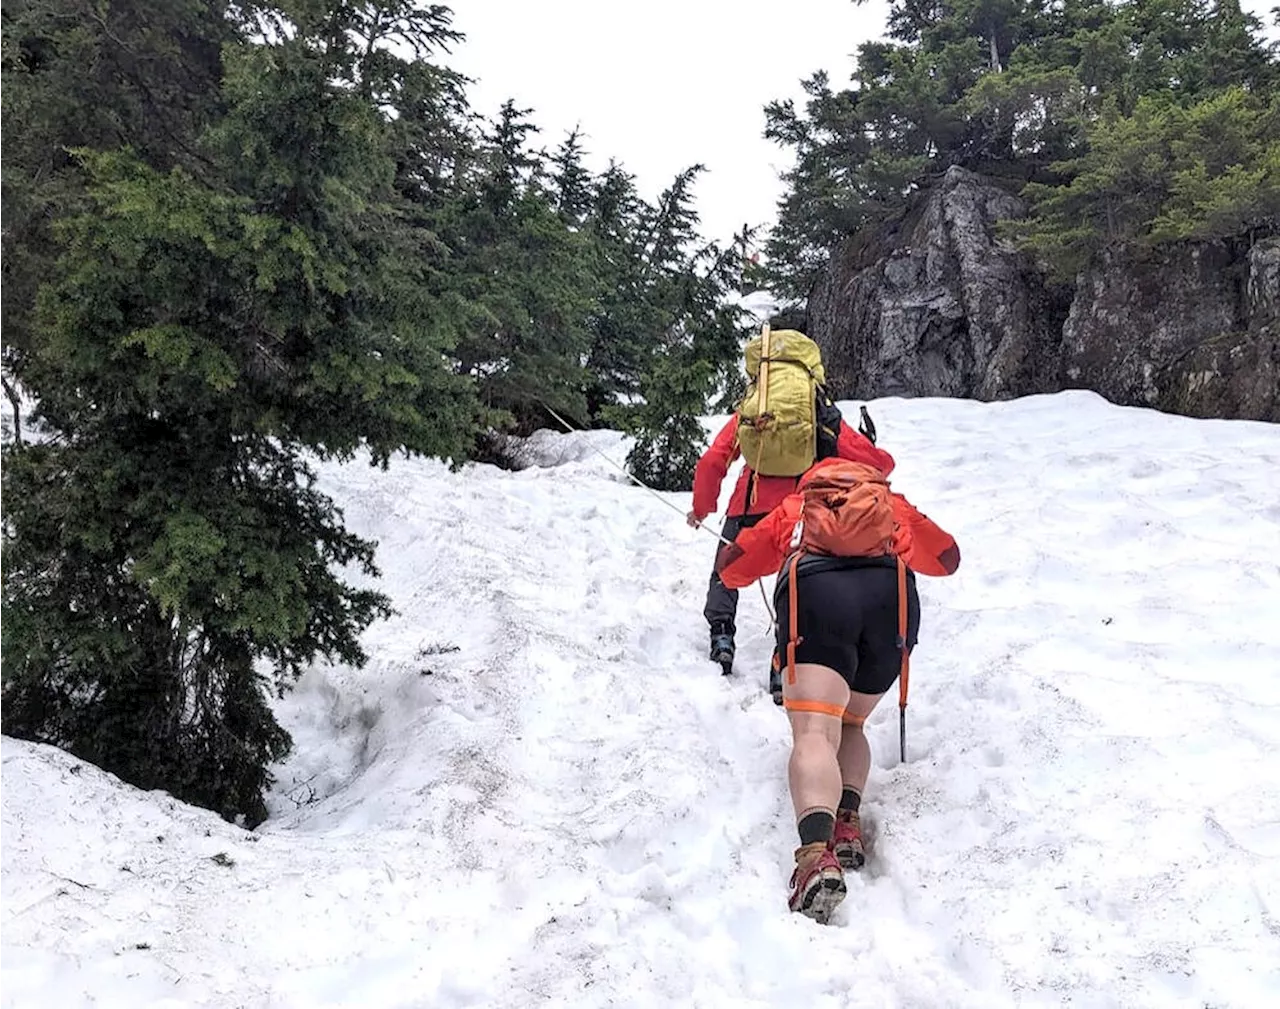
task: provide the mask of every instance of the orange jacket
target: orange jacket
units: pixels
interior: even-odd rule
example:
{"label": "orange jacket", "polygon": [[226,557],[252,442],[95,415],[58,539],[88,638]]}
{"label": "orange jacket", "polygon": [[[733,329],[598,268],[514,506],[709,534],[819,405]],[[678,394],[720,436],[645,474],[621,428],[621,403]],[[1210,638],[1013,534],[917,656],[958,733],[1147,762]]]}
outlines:
{"label": "orange jacket", "polygon": [[[733,589],[746,587],[759,578],[778,572],[789,554],[793,532],[800,515],[801,493],[792,493],[757,524],[740,532],[732,545],[723,546],[717,558],[716,569],[726,587]],[[924,575],[945,576],[956,572],[960,562],[960,552],[954,538],[920,512],[900,494],[892,493],[895,527],[893,549],[913,571]],[[823,466],[825,460],[811,469],[811,473]]]}
{"label": "orange jacket", "polygon": [[[737,440],[738,417],[736,412],[718,433],[697,464],[693,482],[693,513],[699,521],[715,511],[721,486],[729,468],[740,453]],[[757,476],[749,467],[744,466],[726,512],[726,516],[768,513],[796,489],[798,477]],[[894,460],[888,452],[878,448],[867,438],[842,421],[838,435],[836,451],[839,458],[872,465],[888,476],[894,468]],[[755,501],[749,501],[752,477],[755,477]]]}

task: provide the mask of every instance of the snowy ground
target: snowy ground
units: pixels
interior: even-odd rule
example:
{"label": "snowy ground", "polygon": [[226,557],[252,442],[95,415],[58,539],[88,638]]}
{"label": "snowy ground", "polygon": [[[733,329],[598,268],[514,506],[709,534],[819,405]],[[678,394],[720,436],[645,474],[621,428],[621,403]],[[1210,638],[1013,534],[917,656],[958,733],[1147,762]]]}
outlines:
{"label": "snowy ground", "polygon": [[705,661],[701,602],[715,540],[619,475],[585,445],[623,456],[618,435],[541,436],[531,448],[542,464],[517,473],[399,461],[387,474],[356,465],[324,471],[352,526],[379,540],[383,582],[402,615],[370,630],[367,669],[315,668],[279,710],[297,743],[272,798],[273,818],[252,835],[158,793],[141,793],[54,750],[3,740],[3,1003],[4,1009],[629,1006],[782,1007],[1255,1007],[1280,1005],[1280,427],[1199,421],[1113,407],[1085,392],[996,403],[885,400],[871,405],[884,445],[900,459],[894,485],[958,537],[965,559],[957,577],[921,581],[926,617],[914,665],[907,764],[897,762],[895,706],[886,703],[869,724],[876,757],[866,807],[875,853],[830,928],[786,913],[785,886],[795,840],[785,789],[786,722],[763,690],[768,619],[758,590],[743,593],[736,678]]}

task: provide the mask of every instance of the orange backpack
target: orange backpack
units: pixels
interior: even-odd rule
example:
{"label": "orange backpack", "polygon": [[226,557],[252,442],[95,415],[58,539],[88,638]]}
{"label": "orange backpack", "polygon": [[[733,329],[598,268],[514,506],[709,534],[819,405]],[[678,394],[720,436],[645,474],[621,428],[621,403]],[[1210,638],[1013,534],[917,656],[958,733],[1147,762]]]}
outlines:
{"label": "orange backpack", "polygon": [[[796,683],[795,654],[798,643],[797,566],[802,556],[809,554],[843,557],[893,556],[895,517],[887,479],[878,469],[866,464],[843,460],[823,465],[802,480],[798,491],[802,496],[800,512],[791,543],[792,552],[788,561],[789,639],[787,650],[787,679],[790,686]],[[902,652],[899,687],[902,755],[905,762],[905,715],[909,670],[909,661],[906,643],[908,617],[906,567],[902,558],[898,556],[898,645]],[[845,719],[845,711],[812,701],[786,701],[787,709],[832,714]]]}
{"label": "orange backpack", "polygon": [[792,547],[800,552],[832,556],[884,556],[892,553],[895,518],[887,480],[879,470],[867,464],[843,460],[823,466],[803,481],[798,489],[803,498]]}

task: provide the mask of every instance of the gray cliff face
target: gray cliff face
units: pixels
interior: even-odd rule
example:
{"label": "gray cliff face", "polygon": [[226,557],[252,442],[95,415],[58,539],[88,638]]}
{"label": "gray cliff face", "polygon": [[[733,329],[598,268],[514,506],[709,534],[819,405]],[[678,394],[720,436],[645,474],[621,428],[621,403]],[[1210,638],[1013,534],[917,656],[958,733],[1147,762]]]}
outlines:
{"label": "gray cliff face", "polygon": [[1076,279],[1075,291],[1047,284],[1029,259],[996,236],[995,222],[1024,214],[1022,201],[986,178],[954,167],[911,213],[870,236],[860,236],[837,254],[809,300],[809,332],[823,349],[830,387],[837,397],[946,396],[993,400],[1070,388],[1089,388],[1120,404],[1146,406],[1190,415],[1280,420],[1280,240],[1239,247],[1218,243],[1184,244],[1147,261],[1109,256]]}
{"label": "gray cliff face", "polygon": [[995,222],[1023,214],[1023,203],[1005,190],[968,171],[953,167],[917,210],[861,247],[845,249],[816,289],[808,307],[811,334],[822,348],[830,382],[837,396],[866,398],[881,395],[973,397],[995,399],[1057,389],[1060,381],[1059,355],[1053,350],[1067,306],[1042,283],[1024,257],[995,236]]}

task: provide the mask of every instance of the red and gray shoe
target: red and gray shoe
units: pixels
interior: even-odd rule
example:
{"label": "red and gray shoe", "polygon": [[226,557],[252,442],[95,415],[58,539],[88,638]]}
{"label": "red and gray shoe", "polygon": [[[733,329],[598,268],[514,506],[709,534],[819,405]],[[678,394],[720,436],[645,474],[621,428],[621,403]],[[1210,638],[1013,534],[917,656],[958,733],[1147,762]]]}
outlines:
{"label": "red and gray shoe", "polygon": [[859,817],[857,811],[843,810],[838,814],[830,847],[833,854],[844,871],[857,871],[865,865],[866,856],[863,844]]}
{"label": "red and gray shoe", "polygon": [[796,852],[796,868],[791,879],[790,909],[805,915],[822,924],[826,924],[834,911],[846,895],[846,886],[843,872],[834,854],[823,841],[801,846]]}

